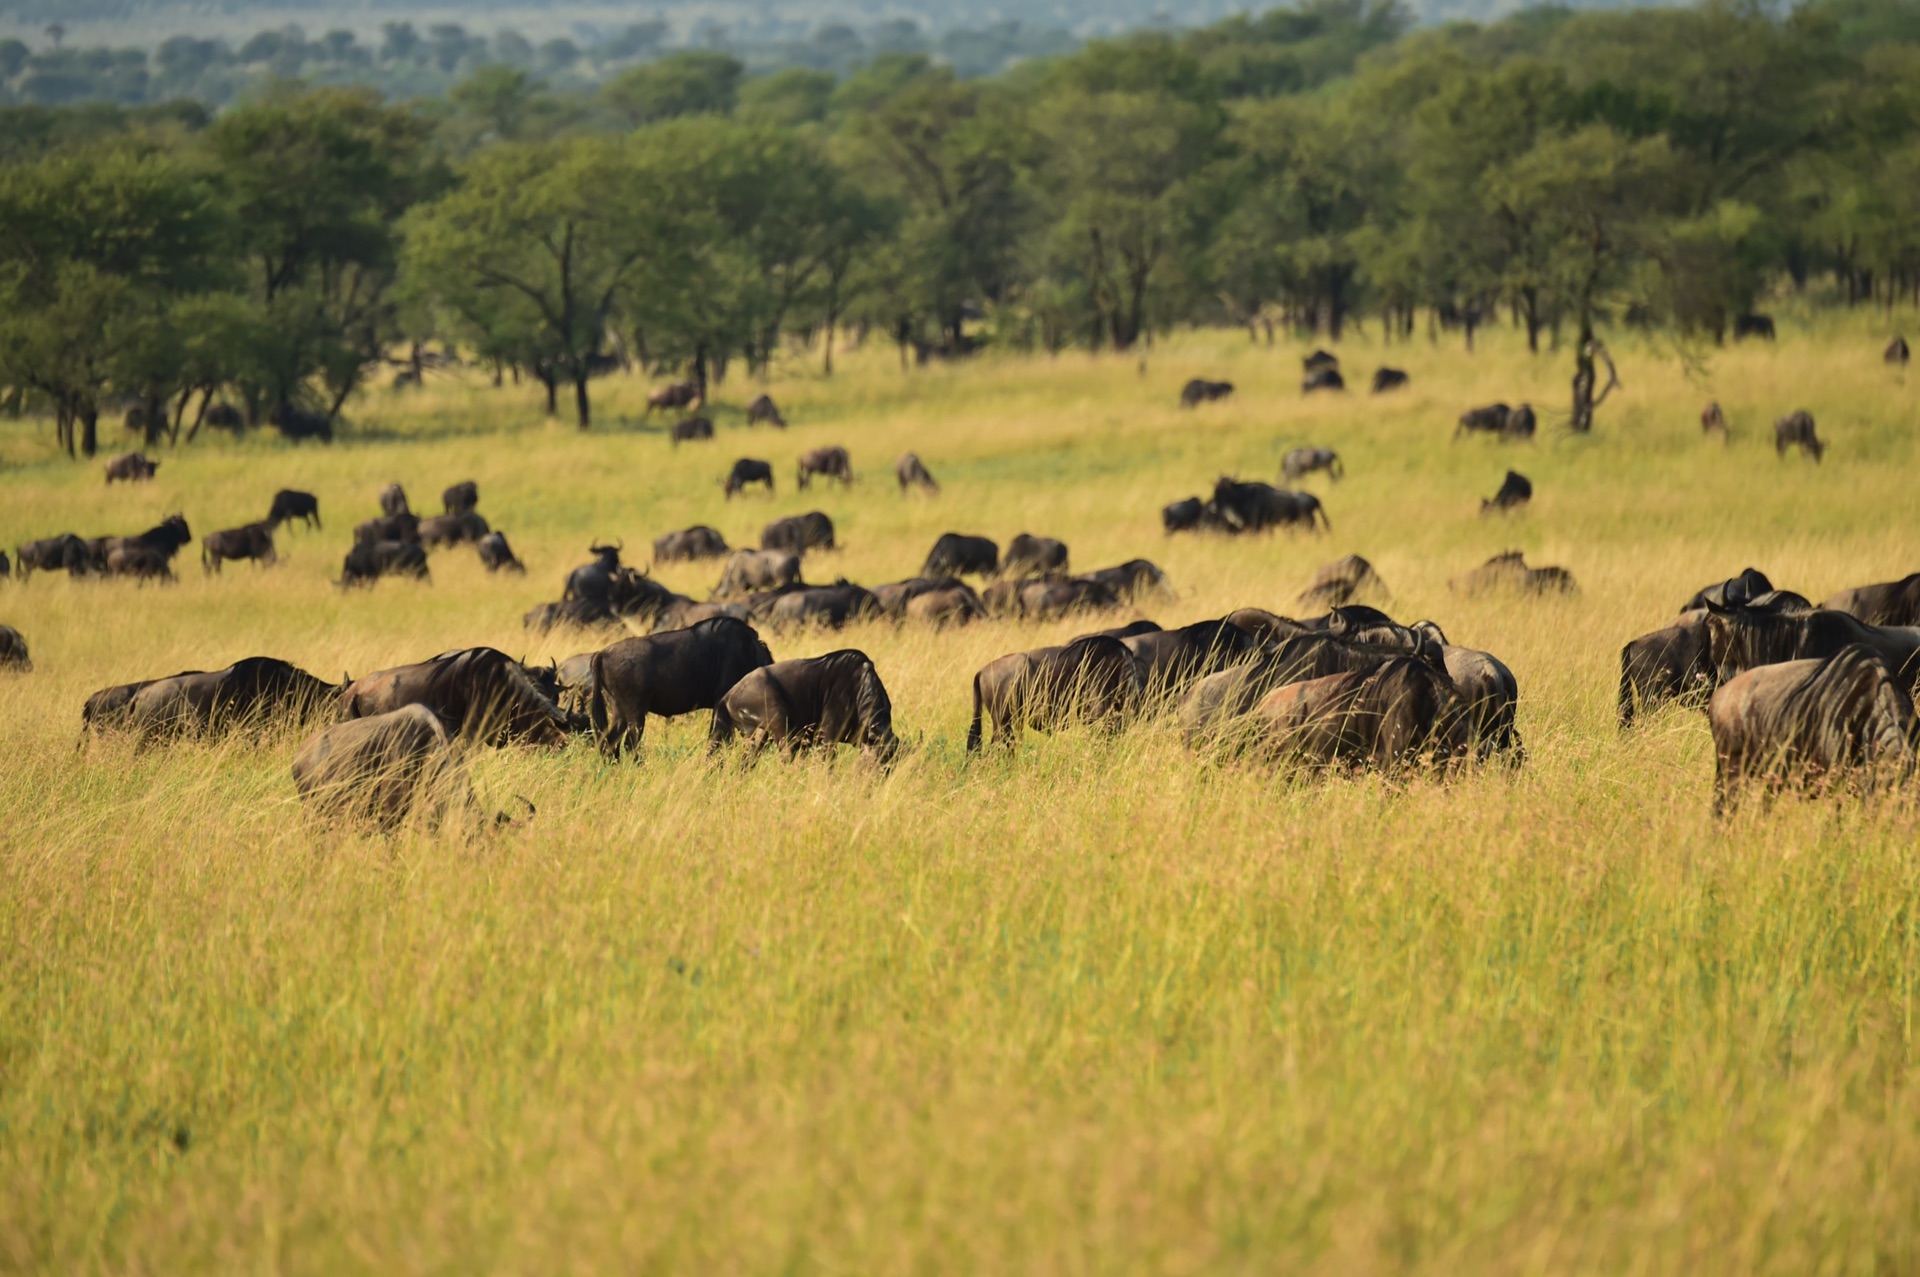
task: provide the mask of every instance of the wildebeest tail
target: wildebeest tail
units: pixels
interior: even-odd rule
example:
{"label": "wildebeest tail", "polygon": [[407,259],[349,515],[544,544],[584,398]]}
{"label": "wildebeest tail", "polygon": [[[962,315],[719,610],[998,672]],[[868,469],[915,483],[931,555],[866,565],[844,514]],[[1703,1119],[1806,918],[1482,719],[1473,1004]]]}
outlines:
{"label": "wildebeest tail", "polygon": [[973,681],[973,713],[965,747],[968,752],[978,752],[982,744],[982,699],[981,676],[977,672]]}
{"label": "wildebeest tail", "polygon": [[604,744],[607,738],[608,720],[604,697],[604,681],[602,675],[602,660],[604,653],[596,653],[591,663],[591,677],[593,685],[589,701],[589,718],[594,737]]}

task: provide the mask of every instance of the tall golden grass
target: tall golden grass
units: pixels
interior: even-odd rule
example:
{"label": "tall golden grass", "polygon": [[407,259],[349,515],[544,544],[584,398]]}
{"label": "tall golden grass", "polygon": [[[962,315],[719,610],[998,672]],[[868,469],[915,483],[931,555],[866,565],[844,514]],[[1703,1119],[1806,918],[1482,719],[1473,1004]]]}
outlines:
{"label": "tall golden grass", "polygon": [[[1490,333],[1478,349],[1349,339],[1339,350],[1356,383],[1383,361],[1412,372],[1407,393],[1301,398],[1297,347],[1190,333],[1134,359],[1009,359],[901,373],[889,349],[859,352],[829,381],[796,355],[770,383],[794,429],[747,430],[736,407],[760,387],[725,386],[716,443],[671,449],[636,380],[603,382],[595,431],[542,422],[534,394],[448,378],[415,395],[367,394],[333,448],[221,440],[165,453],[157,481],[132,489],[55,458],[43,425],[0,430],[0,536],[134,532],[179,509],[200,533],[260,517],[281,485],[319,493],[326,531],[281,533],[282,564],[204,577],[188,553],[171,588],[36,578],[0,588],[0,619],[27,634],[38,671],[0,684],[0,1269],[67,1272],[1910,1271],[1920,1265],[1920,1085],[1913,1068],[1920,822],[1910,801],[1751,804],[1723,825],[1709,815],[1712,747],[1698,712],[1663,711],[1623,736],[1612,721],[1618,650],[1701,585],[1752,564],[1811,596],[1920,567],[1913,381],[1879,363],[1885,317],[1783,324],[1781,344],[1692,353],[1623,339],[1618,390],[1592,439],[1568,438],[1549,411],[1533,445],[1449,440],[1459,410],[1494,398],[1563,404],[1569,362]],[[1516,670],[1529,763],[1450,780],[1312,779],[1189,756],[1169,727],[1028,738],[1012,755],[963,756],[971,672],[996,654],[1061,639],[1075,624],[773,636],[780,657],[861,646],[886,678],[909,749],[890,774],[841,759],[707,763],[703,717],[650,728],[643,762],[607,765],[586,741],[557,754],[485,752],[472,762],[484,798],[529,797],[540,815],[522,830],[372,838],[305,822],[287,773],[294,737],[145,749],[79,738],[79,704],[94,687],[269,652],[333,679],[479,642],[544,659],[584,649],[584,637],[528,638],[518,622],[598,537],[624,537],[632,560],[659,531],[709,521],[739,545],[777,513],[829,511],[846,548],[807,563],[810,578],[910,576],[940,531],[1061,535],[1086,569],[1144,555],[1166,567],[1179,597],[1141,610],[1171,625],[1254,603],[1286,612],[1318,563],[1355,551],[1376,563],[1402,619],[1428,617]],[[531,568],[528,578],[487,577],[466,551],[436,553],[433,584],[334,589],[351,526],[395,478],[424,506],[465,477]],[[1337,447],[1349,477],[1311,480],[1334,520],[1325,537],[1163,538],[1157,510],[1229,473],[1273,480],[1287,446]],[[1582,591],[1568,600],[1459,599],[1445,581],[1507,547],[1572,570]],[[793,457],[830,441],[851,448],[861,483],[795,493]],[[1773,455],[1772,418],[1805,405],[1831,446],[1823,466]],[[718,478],[743,454],[776,462],[778,496],[722,501]],[[1535,481],[1533,507],[1506,520],[1476,514],[1510,465]],[[935,500],[898,494],[890,463],[911,447],[946,485]],[[1235,380],[1232,401],[1182,413],[1176,391],[1193,374]],[[1701,439],[1696,414],[1711,396],[1735,423],[1729,447]],[[669,584],[704,596],[718,567],[661,567]]]}

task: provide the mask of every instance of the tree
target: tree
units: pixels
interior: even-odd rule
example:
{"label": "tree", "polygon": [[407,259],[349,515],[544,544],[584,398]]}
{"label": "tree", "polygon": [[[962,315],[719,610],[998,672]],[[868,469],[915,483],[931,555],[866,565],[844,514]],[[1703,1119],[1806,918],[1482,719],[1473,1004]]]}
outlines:
{"label": "tree", "polygon": [[735,58],[712,51],[690,50],[629,70],[612,80],[601,90],[604,101],[631,124],[637,126],[687,115],[730,113],[735,105],[744,68]]}

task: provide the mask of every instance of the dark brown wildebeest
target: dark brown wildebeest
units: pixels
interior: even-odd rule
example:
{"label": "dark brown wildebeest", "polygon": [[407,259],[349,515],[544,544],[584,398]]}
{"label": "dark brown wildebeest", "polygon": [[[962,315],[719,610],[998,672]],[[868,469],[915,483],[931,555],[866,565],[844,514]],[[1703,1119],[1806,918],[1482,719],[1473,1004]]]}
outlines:
{"label": "dark brown wildebeest", "polygon": [[1163,627],[1150,619],[1139,619],[1120,626],[1110,627],[1085,634],[1075,635],[1074,639],[1096,636],[1114,638],[1122,641],[1136,636],[1160,632]]}
{"label": "dark brown wildebeest", "polygon": [[755,753],[773,744],[790,758],[804,749],[828,749],[837,744],[853,744],[880,763],[890,762],[900,746],[893,729],[891,700],[871,661],[863,652],[847,649],[814,658],[778,662],[751,671],[724,694],[715,707],[709,735],[710,752],[728,745],[736,734],[745,734]]}
{"label": "dark brown wildebeest", "polygon": [[1433,621],[1419,621],[1410,629],[1439,648],[1442,664],[1459,698],[1465,720],[1465,739],[1479,761],[1485,761],[1496,752],[1503,752],[1514,765],[1524,761],[1525,751],[1517,731],[1518,686],[1511,669],[1491,653],[1451,644]]}
{"label": "dark brown wildebeest", "polygon": [[1773,592],[1774,588],[1767,576],[1756,568],[1748,567],[1735,576],[1699,589],[1679,610],[1686,613],[1704,609],[1710,605],[1723,606],[1745,606],[1759,596]]}
{"label": "dark brown wildebeest", "polygon": [[1075,613],[1118,609],[1123,605],[1113,591],[1099,582],[1083,578],[1048,576],[1028,579],[1004,578],[993,583],[980,596],[989,615],[1040,621],[1055,620]]}
{"label": "dark brown wildebeest", "polygon": [[991,723],[995,742],[1010,748],[1023,728],[1047,731],[1072,723],[1094,723],[1114,729],[1139,705],[1144,689],[1140,665],[1122,641],[1102,634],[1079,637],[1065,645],[1002,656],[978,670],[973,681],[973,716],[965,748],[976,753],[983,745],[983,714]]}
{"label": "dark brown wildebeest", "polygon": [[324,443],[331,443],[333,435],[333,421],[327,413],[300,408],[288,403],[282,403],[273,408],[268,417],[268,423],[273,426],[291,443],[314,437]]}
{"label": "dark brown wildebeest", "polygon": [[1726,814],[1748,784],[1759,780],[1769,789],[1824,790],[1841,784],[1872,789],[1911,780],[1915,765],[1917,729],[1911,696],[1877,653],[1859,645],[1847,645],[1826,658],[1793,660],[1750,670],[1720,686],[1709,703],[1708,717],[1716,748],[1715,813]]}
{"label": "dark brown wildebeest", "polygon": [[1450,678],[1415,658],[1396,656],[1369,673],[1345,673],[1279,687],[1265,697],[1254,712],[1266,747],[1282,759],[1315,767],[1342,765],[1389,769],[1427,759],[1442,768],[1466,756],[1466,718]]}
{"label": "dark brown wildebeest", "polygon": [[1486,433],[1499,434],[1504,433],[1508,418],[1513,410],[1502,401],[1493,404],[1465,411],[1459,417],[1453,438],[1457,441],[1464,433]]}
{"label": "dark brown wildebeest", "polygon": [[276,526],[299,518],[310,528],[319,529],[321,525],[317,497],[302,491],[284,489],[277,492],[273,498],[267,522]]}
{"label": "dark brown wildebeest", "polygon": [[1310,493],[1280,489],[1259,481],[1243,482],[1223,477],[1217,482],[1208,510],[1223,529],[1231,533],[1258,532],[1273,528],[1303,526],[1309,531],[1316,531],[1322,525],[1330,529],[1330,521],[1319,499]]}
{"label": "dark brown wildebeest", "polygon": [[209,573],[221,571],[223,560],[253,560],[256,564],[277,562],[277,556],[272,537],[273,524],[261,522],[209,534],[202,539],[203,570]]}
{"label": "dark brown wildebeest", "polygon": [[147,740],[183,735],[211,735],[260,730],[289,723],[296,725],[335,714],[345,684],[329,684],[277,658],[252,656],[217,671],[184,673],[143,683],[131,697],[117,723]]}
{"label": "dark brown wildebeest", "polygon": [[1378,394],[1410,385],[1410,377],[1405,371],[1384,366],[1377,369],[1372,379],[1371,393]]}
{"label": "dark brown wildebeest", "polygon": [[723,617],[750,623],[754,620],[751,607],[743,603],[696,602],[687,596],[674,595],[654,613],[651,631],[656,632],[689,628],[704,621]]}
{"label": "dark brown wildebeest", "polygon": [[833,550],[835,546],[835,532],[831,519],[822,511],[813,511],[800,515],[790,516],[771,522],[762,529],[760,547],[764,550],[789,550],[800,556],[811,550]]}
{"label": "dark brown wildebeest", "polygon": [[477,507],[479,496],[476,481],[468,480],[450,486],[443,491],[443,512],[447,515],[459,515],[474,511]]}
{"label": "dark brown wildebeest", "polygon": [[1920,682],[1920,627],[1871,625],[1840,611],[1782,612],[1709,607],[1707,619],[1707,657],[1718,683],[1724,684],[1749,669],[1796,660],[1825,659],[1854,643],[1878,654],[1911,696]]}
{"label": "dark brown wildebeest", "polygon": [[1318,371],[1340,368],[1340,362],[1337,356],[1323,349],[1316,349],[1302,359],[1303,373],[1310,374]]}
{"label": "dark brown wildebeest", "polygon": [[384,516],[393,517],[411,514],[410,505],[403,487],[397,482],[391,482],[380,491],[378,503]]}
{"label": "dark brown wildebeest", "polygon": [[1708,404],[1702,412],[1700,418],[1703,435],[1708,436],[1717,435],[1723,444],[1730,441],[1730,431],[1723,409],[1717,400]]}
{"label": "dark brown wildebeest", "polygon": [[1348,604],[1364,594],[1388,595],[1389,591],[1368,561],[1357,555],[1348,555],[1318,569],[1309,585],[1298,597],[1298,601],[1309,606],[1333,608]]}
{"label": "dark brown wildebeest", "polygon": [[368,543],[388,541],[416,543],[420,541],[420,520],[408,511],[397,515],[382,516],[367,520],[355,526],[354,537],[356,543]]}
{"label": "dark brown wildebeest", "polygon": [[158,525],[134,537],[100,537],[86,543],[91,569],[109,575],[126,575],[146,579],[172,579],[171,562],[181,548],[192,541],[189,526],[182,515],[169,515]]}
{"label": "dark brown wildebeest", "polygon": [[1336,482],[1344,476],[1344,465],[1335,450],[1324,448],[1298,448],[1289,451],[1283,458],[1282,471],[1284,479],[1289,482],[1296,481],[1308,474],[1317,471],[1324,471]]}
{"label": "dark brown wildebeest", "polygon": [[999,547],[989,538],[949,532],[939,536],[922,566],[920,576],[927,578],[971,575],[992,576],[1000,572]]}
{"label": "dark brown wildebeest", "polygon": [[1277,643],[1298,635],[1315,633],[1314,627],[1295,619],[1278,615],[1264,609],[1250,607],[1236,610],[1226,618],[1229,622],[1266,641]]}
{"label": "dark brown wildebeest", "polygon": [[676,448],[680,442],[702,441],[711,441],[715,435],[712,421],[708,417],[695,415],[676,422],[672,427],[670,433],[672,443]]}
{"label": "dark brown wildebeest", "polygon": [[1180,398],[1180,407],[1185,408],[1193,408],[1202,403],[1217,401],[1232,396],[1235,387],[1229,382],[1192,379],[1183,387]]}
{"label": "dark brown wildebeest", "polygon": [[523,615],[523,627],[542,633],[559,628],[589,629],[605,627],[626,630],[620,617],[603,601],[577,599],[538,604]]}
{"label": "dark brown wildebeest", "polygon": [[[243,435],[247,425],[246,417],[233,405],[225,403],[214,403],[206,409],[202,421],[205,426],[213,429],[230,431],[237,435]],[[193,436],[190,431],[189,440]]]}
{"label": "dark brown wildebeest", "polygon": [[601,751],[611,758],[637,749],[642,744],[647,714],[667,718],[713,708],[724,694],[749,672],[774,663],[771,653],[750,624],[724,617],[702,621],[688,628],[624,640],[590,656],[589,716]]}
{"label": "dark brown wildebeest", "polygon": [[650,417],[657,409],[684,409],[702,401],[699,386],[694,381],[672,383],[649,391],[645,415]]}
{"label": "dark brown wildebeest", "polygon": [[[128,711],[134,697],[154,680],[144,680],[100,689],[89,696],[82,707],[83,730],[96,731],[116,730],[126,726]],[[202,671],[187,671],[190,675]]]}
{"label": "dark brown wildebeest", "polygon": [[81,576],[93,570],[92,559],[87,542],[76,535],[68,533],[19,545],[16,549],[20,579],[24,583],[35,570],[51,571],[64,570],[73,576]]}
{"label": "dark brown wildebeest", "polygon": [[1617,716],[1620,729],[1632,727],[1636,712],[1643,713],[1669,701],[1705,700],[1714,688],[1714,672],[1707,658],[1707,613],[1704,607],[1684,613],[1674,625],[1637,637],[1621,648]]}
{"label": "dark brown wildebeest", "polygon": [[734,495],[744,491],[747,485],[753,483],[762,483],[770,496],[775,490],[773,470],[770,463],[762,459],[740,458],[734,463],[723,483],[724,498],[730,499]]}
{"label": "dark brown wildebeest", "polygon": [[489,572],[506,571],[521,574],[525,573],[524,564],[517,558],[503,533],[498,531],[490,531],[475,544],[481,562]]}
{"label": "dark brown wildebeest", "polygon": [[922,576],[879,585],[872,592],[881,615],[889,619],[898,620],[905,618],[907,607],[913,599],[923,594],[951,590],[957,587],[967,588],[957,577],[926,577]]}
{"label": "dark brown wildebeest", "polygon": [[435,516],[417,520],[417,531],[422,545],[437,547],[471,543],[476,544],[492,531],[485,518],[473,510],[464,513]]}
{"label": "dark brown wildebeest", "polygon": [[591,662],[600,654],[597,650],[577,654],[557,663],[553,672],[558,691],[556,702],[562,709],[571,713],[585,713],[589,712],[594,683]]}
{"label": "dark brown wildebeest", "polygon": [[450,736],[496,745],[518,742],[555,747],[564,745],[572,733],[585,727],[585,722],[564,712],[538,688],[524,667],[496,649],[482,647],[446,652],[427,661],[371,673],[347,685],[340,698],[342,719],[369,718],[411,704],[422,704],[438,717]]}
{"label": "dark brown wildebeest", "polygon": [[1904,367],[1909,363],[1911,356],[1910,347],[1904,335],[1895,335],[1883,353],[1883,361],[1888,364]]}
{"label": "dark brown wildebeest", "polygon": [[1064,573],[1068,571],[1069,551],[1065,543],[1055,538],[1036,536],[1023,532],[1013,538],[1002,561],[1000,571],[1003,576],[1012,577],[1038,576]]}
{"label": "dark brown wildebeest", "polygon": [[746,419],[749,425],[767,424],[784,429],[787,425],[785,418],[769,395],[763,393],[750,402],[746,411]]}
{"label": "dark brown wildebeest", "polygon": [[1497,555],[1464,576],[1448,582],[1451,591],[1468,595],[1504,591],[1538,594],[1577,592],[1577,587],[1570,572],[1564,568],[1555,566],[1535,568],[1526,565],[1522,551],[1514,550]]}
{"label": "dark brown wildebeest", "polygon": [[1537,422],[1535,412],[1528,403],[1521,403],[1509,413],[1504,427],[1501,432],[1501,439],[1531,439],[1535,433]]}
{"label": "dark brown wildebeest", "polygon": [[799,554],[786,550],[737,550],[727,559],[721,578],[710,598],[721,601],[764,590],[778,589],[800,584],[801,563]]}
{"label": "dark brown wildebeest", "polygon": [[611,545],[594,544],[589,547],[589,553],[595,557],[592,562],[573,569],[567,576],[563,589],[562,602],[582,600],[607,605],[616,574],[621,569],[620,556],[623,543]]}
{"label": "dark brown wildebeest", "polygon": [[364,541],[356,543],[344,558],[341,586],[371,585],[381,576],[408,576],[425,581],[430,576],[425,549],[416,541]]}
{"label": "dark brown wildebeest", "polygon": [[1116,566],[1079,574],[1076,579],[1095,583],[1109,589],[1118,598],[1131,599],[1150,591],[1171,597],[1173,592],[1163,571],[1149,560],[1135,559]]}
{"label": "dark brown wildebeest", "polygon": [[756,613],[774,628],[784,629],[810,626],[837,629],[854,620],[877,619],[882,613],[874,595],[863,587],[844,581],[828,586],[802,586],[761,595],[752,604]]}
{"label": "dark brown wildebeest", "polygon": [[31,672],[33,668],[27,643],[18,630],[11,626],[0,625],[0,669],[23,673]]}
{"label": "dark brown wildebeest", "polygon": [[1201,498],[1195,496],[1176,501],[1163,507],[1161,514],[1164,532],[1170,535],[1176,532],[1196,530],[1202,522],[1205,506]]}
{"label": "dark brown wildebeest", "polygon": [[116,481],[134,482],[152,480],[160,462],[147,459],[143,454],[136,452],[114,457],[105,463],[105,480],[108,485]]}
{"label": "dark brown wildebeest", "polygon": [[391,832],[417,817],[431,827],[472,806],[470,784],[455,758],[446,727],[433,712],[420,704],[408,704],[389,712],[331,725],[315,733],[300,746],[292,765],[292,778],[304,804],[318,816],[351,824],[366,824]]}
{"label": "dark brown wildebeest", "polygon": [[722,534],[708,525],[696,525],[689,528],[664,534],[653,542],[653,555],[656,562],[696,561],[724,557],[731,552]]}
{"label": "dark brown wildebeest", "polygon": [[1337,368],[1324,368],[1307,374],[1302,383],[1302,394],[1308,394],[1318,391],[1342,391],[1346,389],[1344,379]]}
{"label": "dark brown wildebeest", "polygon": [[983,601],[972,588],[957,580],[950,579],[944,586],[915,594],[904,605],[905,620],[940,628],[950,625],[964,625],[987,616]]}
{"label": "dark brown wildebeest", "polygon": [[1772,316],[1761,313],[1746,313],[1735,317],[1733,323],[1733,334],[1736,340],[1752,337],[1756,337],[1771,341],[1776,338],[1776,326]]}
{"label": "dark brown wildebeest", "polygon": [[1777,420],[1775,427],[1776,454],[1783,458],[1789,448],[1797,447],[1817,463],[1821,461],[1825,446],[1817,436],[1814,419],[1810,413],[1801,409]]}
{"label": "dark brown wildebeest", "polygon": [[814,475],[839,480],[843,486],[850,485],[854,479],[848,452],[844,447],[831,446],[808,451],[799,458],[797,470],[797,486],[803,490],[808,488]]}
{"label": "dark brown wildebeest", "polygon": [[[1406,649],[1395,645],[1353,643],[1331,634],[1307,632],[1275,633],[1253,658],[1197,680],[1185,693],[1177,711],[1187,744],[1222,743],[1249,724],[1244,722],[1264,697],[1278,687],[1347,672],[1369,673],[1389,660],[1408,656]],[[1244,623],[1234,622],[1237,628],[1249,629]],[[1232,614],[1237,618],[1252,610]]]}
{"label": "dark brown wildebeest", "polygon": [[1821,609],[1848,613],[1869,625],[1884,626],[1920,626],[1920,572],[1895,581],[1857,587],[1839,592],[1820,604]]}
{"label": "dark brown wildebeest", "polygon": [[5,580],[11,578],[11,563],[4,551],[0,551],[0,580]]}
{"label": "dark brown wildebeest", "polygon": [[1121,639],[1139,664],[1144,697],[1148,703],[1158,703],[1180,695],[1196,681],[1249,659],[1260,649],[1259,639],[1224,620],[1207,620],[1172,630],[1156,630]]}
{"label": "dark brown wildebeest", "polygon": [[1501,486],[1493,498],[1481,500],[1481,512],[1482,516],[1495,512],[1506,513],[1519,508],[1529,503],[1533,494],[1532,485],[1526,477],[1515,471],[1508,470]]}
{"label": "dark brown wildebeest", "polygon": [[931,493],[939,493],[939,485],[916,453],[908,452],[896,461],[895,474],[900,490],[904,493],[917,486]]}

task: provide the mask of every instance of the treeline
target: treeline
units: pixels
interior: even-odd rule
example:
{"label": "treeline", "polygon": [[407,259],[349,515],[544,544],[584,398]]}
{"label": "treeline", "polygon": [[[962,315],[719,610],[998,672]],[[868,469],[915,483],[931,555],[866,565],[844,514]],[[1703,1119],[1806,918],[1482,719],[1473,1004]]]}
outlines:
{"label": "treeline", "polygon": [[1718,341],[1772,289],[1831,280],[1850,304],[1920,301],[1920,42],[1913,4],[1823,0],[1782,16],[1740,6],[1586,14],[1534,10],[1504,23],[1403,33],[1399,11],[1354,0],[1326,0],[1177,36],[1141,34],[973,82],[914,54],[879,59],[846,78],[800,69],[749,79],[721,55],[680,53],[607,84],[589,114],[512,67],[484,67],[436,105],[393,105],[363,91],[294,89],[209,117],[198,107],[0,113],[0,386],[12,407],[54,414],[69,449],[91,450],[100,413],[132,406],[152,438],[192,426],[211,403],[232,402],[250,420],[331,418],[390,353],[442,342],[505,376],[532,378],[588,425],[593,377],[633,364],[709,380],[804,344],[830,367],[836,334],[851,326],[897,341],[903,360],[959,356],[978,348],[1132,350],[1170,326],[1231,323],[1268,337],[1277,325],[1335,336],[1364,317],[1394,339],[1507,319],[1539,350],[1567,341],[1574,359],[1573,427],[1590,425],[1605,324],[1630,321]]}

